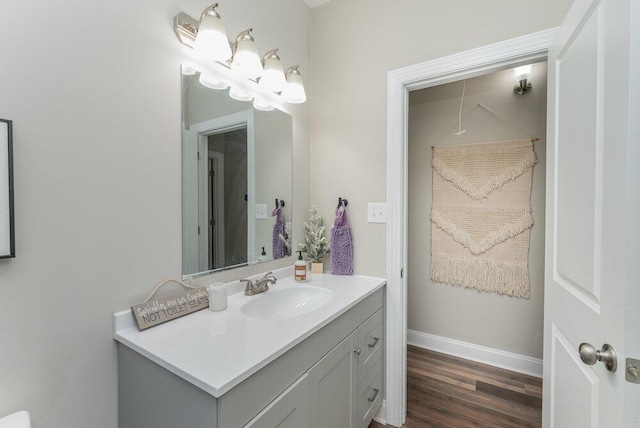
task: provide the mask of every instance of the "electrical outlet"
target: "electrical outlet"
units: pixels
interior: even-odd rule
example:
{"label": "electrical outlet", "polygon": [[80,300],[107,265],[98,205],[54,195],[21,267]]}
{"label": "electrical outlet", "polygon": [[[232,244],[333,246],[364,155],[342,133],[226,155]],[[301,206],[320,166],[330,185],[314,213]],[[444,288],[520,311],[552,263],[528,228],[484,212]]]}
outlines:
{"label": "electrical outlet", "polygon": [[368,203],[368,223],[387,223],[387,203]]}
{"label": "electrical outlet", "polygon": [[262,220],[266,220],[267,218],[267,204],[255,204],[255,219]]}

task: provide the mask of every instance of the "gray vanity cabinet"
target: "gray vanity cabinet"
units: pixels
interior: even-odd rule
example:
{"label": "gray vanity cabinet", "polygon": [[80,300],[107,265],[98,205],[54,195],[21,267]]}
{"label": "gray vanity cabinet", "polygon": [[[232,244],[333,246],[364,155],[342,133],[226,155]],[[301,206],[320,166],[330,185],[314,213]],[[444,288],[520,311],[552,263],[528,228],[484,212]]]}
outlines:
{"label": "gray vanity cabinet", "polygon": [[383,377],[383,361],[384,325],[383,310],[380,309],[364,323],[358,329],[358,346],[356,349],[358,357],[358,381],[357,396],[358,422],[356,426],[359,428],[367,428],[382,403]]}
{"label": "gray vanity cabinet", "polygon": [[[301,422],[295,427],[324,428],[367,428],[381,404],[382,398],[383,376],[382,354],[383,346],[383,311],[380,309],[370,317],[312,367],[295,385],[300,395],[295,398],[299,401],[294,403],[290,396],[291,388],[287,390],[253,420],[246,427],[284,427],[290,425],[274,425],[270,423],[256,423],[265,418],[269,412],[278,412],[269,420],[280,420],[283,414],[278,403],[282,400],[287,400],[289,410],[297,416],[301,416],[301,409],[308,410],[308,421]],[[303,394],[297,386],[303,380],[308,386],[308,393]],[[308,406],[302,406],[301,401],[308,396]]]}
{"label": "gray vanity cabinet", "polygon": [[321,360],[309,371],[310,428],[340,427],[349,428],[367,428],[382,403],[383,370],[382,357],[383,347],[383,310],[380,309],[368,319]]}
{"label": "gray vanity cabinet", "polygon": [[383,289],[379,289],[276,359],[219,397],[215,397],[122,344],[118,346],[119,362],[118,398],[119,414],[119,428],[174,428],[179,426],[198,428],[366,428],[381,405],[383,382]]}
{"label": "gray vanity cabinet", "polygon": [[357,367],[356,354],[358,334],[354,331],[316,364],[308,373],[310,390],[309,396],[310,402],[310,428],[336,427],[357,428]]}
{"label": "gray vanity cabinet", "polygon": [[309,375],[305,374],[286,390],[275,400],[270,404],[245,426],[245,428],[309,428]]}

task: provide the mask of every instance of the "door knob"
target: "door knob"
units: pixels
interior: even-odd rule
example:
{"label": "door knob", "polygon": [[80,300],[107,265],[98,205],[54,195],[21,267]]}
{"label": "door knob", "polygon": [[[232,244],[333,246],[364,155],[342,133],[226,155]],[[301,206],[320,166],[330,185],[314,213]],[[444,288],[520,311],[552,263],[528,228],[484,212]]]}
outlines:
{"label": "door knob", "polygon": [[580,358],[586,365],[594,365],[597,361],[601,361],[610,372],[615,372],[617,368],[617,356],[613,347],[609,344],[605,344],[602,346],[602,350],[596,350],[590,343],[582,343],[579,347]]}

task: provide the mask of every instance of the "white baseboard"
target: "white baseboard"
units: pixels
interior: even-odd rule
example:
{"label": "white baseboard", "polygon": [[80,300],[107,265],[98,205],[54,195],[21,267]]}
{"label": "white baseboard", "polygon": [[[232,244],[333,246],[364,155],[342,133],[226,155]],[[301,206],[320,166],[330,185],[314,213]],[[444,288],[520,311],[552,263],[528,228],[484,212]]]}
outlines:
{"label": "white baseboard", "polygon": [[542,379],[543,367],[543,361],[539,359],[483,346],[412,330],[407,330],[407,343],[419,347],[483,363],[521,373],[537,377]]}
{"label": "white baseboard", "polygon": [[382,401],[381,407],[373,418],[373,420],[381,424],[386,426],[387,425],[386,420],[386,401],[384,398]]}

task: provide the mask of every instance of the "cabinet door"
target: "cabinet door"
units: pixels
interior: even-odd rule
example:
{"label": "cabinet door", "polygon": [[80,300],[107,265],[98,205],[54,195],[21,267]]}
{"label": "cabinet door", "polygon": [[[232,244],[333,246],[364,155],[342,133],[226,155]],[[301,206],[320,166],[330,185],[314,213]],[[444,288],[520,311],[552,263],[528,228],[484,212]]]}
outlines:
{"label": "cabinet door", "polygon": [[309,418],[309,377],[306,373],[281,394],[244,427],[246,428],[308,428]]}
{"label": "cabinet door", "polygon": [[358,419],[357,410],[357,363],[354,350],[357,346],[357,331],[346,338],[316,364],[309,372],[309,396],[310,402],[309,413],[310,417],[309,422],[310,428],[356,428]]}

